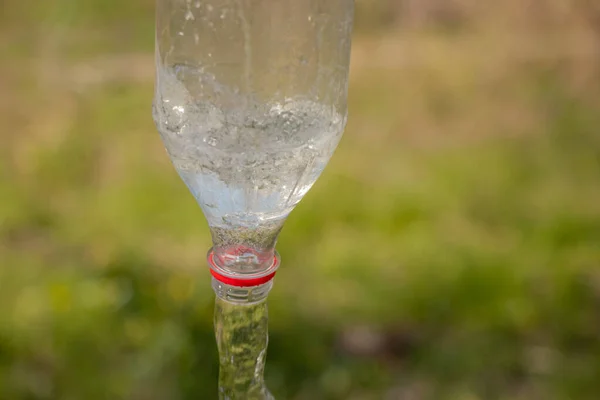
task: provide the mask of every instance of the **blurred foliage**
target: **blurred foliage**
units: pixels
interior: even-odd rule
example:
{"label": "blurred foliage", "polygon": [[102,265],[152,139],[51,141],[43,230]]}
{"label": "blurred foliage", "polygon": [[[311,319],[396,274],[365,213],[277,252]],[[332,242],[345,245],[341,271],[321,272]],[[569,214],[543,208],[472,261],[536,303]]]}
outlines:
{"label": "blurred foliage", "polygon": [[[350,118],[345,137],[325,173],[287,221],[278,246],[284,262],[270,297],[270,341],[266,375],[268,386],[278,399],[529,399],[596,399],[600,389],[600,100],[600,15],[596,1],[512,1],[486,4],[472,0],[384,1],[358,1],[350,94]],[[153,26],[153,1],[57,1],[36,3],[6,0],[0,18],[0,116],[2,120],[0,170],[0,398],[20,400],[131,399],[216,399],[217,355],[212,325],[213,297],[204,258],[211,241],[201,213],[171,167],[151,121]]]}

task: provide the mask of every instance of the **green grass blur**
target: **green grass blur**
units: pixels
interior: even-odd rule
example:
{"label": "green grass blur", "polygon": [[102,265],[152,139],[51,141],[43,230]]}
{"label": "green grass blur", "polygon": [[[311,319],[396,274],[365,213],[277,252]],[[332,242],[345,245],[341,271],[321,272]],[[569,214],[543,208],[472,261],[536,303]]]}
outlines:
{"label": "green grass blur", "polygon": [[[270,343],[266,374],[268,386],[278,399],[526,400],[597,400],[600,389],[600,12],[595,2],[537,1],[476,2],[359,0],[352,63],[348,125],[343,141],[324,174],[287,221],[278,245],[284,261],[270,298]],[[183,400],[216,398],[217,360],[212,324],[213,295],[204,257],[211,241],[202,213],[172,168],[153,125],[150,110],[153,82],[153,2],[149,0],[60,0],[36,3],[4,0],[0,17],[0,330],[0,400]]]}

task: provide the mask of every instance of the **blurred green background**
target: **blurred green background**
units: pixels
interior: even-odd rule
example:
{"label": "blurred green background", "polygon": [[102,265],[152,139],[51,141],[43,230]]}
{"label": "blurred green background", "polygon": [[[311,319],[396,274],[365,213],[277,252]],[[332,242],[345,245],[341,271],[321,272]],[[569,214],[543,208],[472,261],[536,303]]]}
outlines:
{"label": "blurred green background", "polygon": [[[269,388],[280,399],[346,399],[357,400],[598,399],[600,388],[600,4],[590,0],[506,0],[498,3],[469,0],[358,0],[352,61],[348,127],[339,148],[323,176],[290,217],[277,245],[284,262],[270,296],[270,343],[266,375]],[[201,212],[171,166],[152,122],[154,5],[152,0],[63,0],[30,2],[3,0],[0,15],[0,396],[1,400],[216,399],[217,359],[212,324],[213,296],[204,256],[211,240]]]}

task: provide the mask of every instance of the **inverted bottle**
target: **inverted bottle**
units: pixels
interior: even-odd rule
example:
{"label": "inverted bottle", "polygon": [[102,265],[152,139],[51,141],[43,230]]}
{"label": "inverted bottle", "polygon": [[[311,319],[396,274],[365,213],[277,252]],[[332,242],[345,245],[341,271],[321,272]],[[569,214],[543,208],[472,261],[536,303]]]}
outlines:
{"label": "inverted bottle", "polygon": [[346,99],[353,2],[349,0],[332,0],[325,2],[286,1],[276,2],[225,1],[201,2],[159,0],[157,12],[157,75],[154,105],[154,118],[168,153],[181,177],[202,208],[211,229],[215,263],[226,275],[251,276],[266,270],[273,264],[275,243],[287,216],[319,177],[339,142],[346,122]]}

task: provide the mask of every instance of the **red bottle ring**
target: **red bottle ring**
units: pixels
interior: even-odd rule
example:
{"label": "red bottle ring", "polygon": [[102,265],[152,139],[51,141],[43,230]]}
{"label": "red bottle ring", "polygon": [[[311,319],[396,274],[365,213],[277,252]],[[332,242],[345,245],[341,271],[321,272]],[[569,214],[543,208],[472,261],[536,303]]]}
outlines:
{"label": "red bottle ring", "polygon": [[279,260],[276,254],[273,258],[273,265],[267,269],[273,271],[263,276],[252,278],[237,278],[222,274],[217,271],[218,267],[214,261],[214,253],[211,251],[208,256],[209,268],[211,275],[218,281],[231,286],[242,287],[249,287],[258,286],[266,283],[273,279],[276,273],[277,268],[279,265]]}
{"label": "red bottle ring", "polygon": [[272,272],[272,273],[262,277],[258,278],[245,279],[233,278],[219,274],[214,270],[210,268],[210,273],[214,278],[223,283],[231,286],[242,287],[249,287],[258,286],[266,283],[273,279],[276,272]]}

